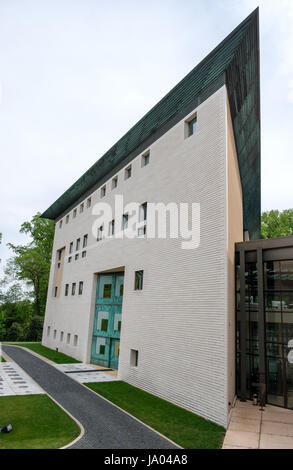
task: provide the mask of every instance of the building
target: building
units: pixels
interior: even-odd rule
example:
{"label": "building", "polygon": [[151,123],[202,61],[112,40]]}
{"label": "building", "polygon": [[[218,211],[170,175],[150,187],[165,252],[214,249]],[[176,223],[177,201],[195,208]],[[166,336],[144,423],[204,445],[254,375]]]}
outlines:
{"label": "building", "polygon": [[286,237],[237,243],[235,252],[236,270],[236,287],[237,303],[236,307],[237,327],[237,392],[243,401],[253,398],[253,394],[259,394],[264,397],[262,402],[293,409],[293,359],[292,355],[293,347],[293,236]]}
{"label": "building", "polygon": [[[119,378],[226,427],[236,393],[235,308],[235,243],[260,238],[260,110],[258,9],[256,10],[178,84],[52,205],[41,216],[55,220],[55,234],[43,337],[43,344],[68,354],[80,360],[117,368]],[[149,208],[151,204],[169,204],[178,207],[183,203],[191,207],[195,203],[198,213],[196,232],[201,237],[192,249],[183,249],[184,237],[149,238]],[[100,204],[114,208],[116,195],[123,195],[124,205],[135,202],[139,205],[139,224],[136,238],[114,238],[115,233],[128,228],[129,214],[122,206],[105,224],[97,222]]]}

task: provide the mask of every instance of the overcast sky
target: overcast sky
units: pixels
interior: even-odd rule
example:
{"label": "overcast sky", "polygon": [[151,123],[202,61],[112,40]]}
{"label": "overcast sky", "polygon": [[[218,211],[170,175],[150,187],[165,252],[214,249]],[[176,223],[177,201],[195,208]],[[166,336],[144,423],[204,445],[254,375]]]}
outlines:
{"label": "overcast sky", "polygon": [[292,156],[293,88],[293,0],[38,0],[0,0],[0,118],[1,196],[0,232],[4,233],[0,256],[4,262],[9,253],[5,246],[6,242],[25,243],[26,237],[18,233],[21,224],[39,211],[43,211],[53,202],[133,125],[248,15],[260,5],[262,132],[262,210],[293,208],[292,191],[293,160]]}

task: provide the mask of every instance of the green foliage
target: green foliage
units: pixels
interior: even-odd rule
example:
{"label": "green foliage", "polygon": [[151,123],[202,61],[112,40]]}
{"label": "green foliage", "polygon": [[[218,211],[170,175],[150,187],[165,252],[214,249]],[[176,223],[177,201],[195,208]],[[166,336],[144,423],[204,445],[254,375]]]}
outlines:
{"label": "green foliage", "polygon": [[293,235],[293,209],[288,209],[283,211],[275,210],[267,211],[262,214],[261,225],[261,238],[268,238],[281,237]]}
{"label": "green foliage", "polygon": [[19,323],[17,322],[13,322],[9,329],[7,330],[6,339],[9,341],[21,341],[24,337],[24,330],[23,326]]}
{"label": "green foliage", "polygon": [[54,224],[51,220],[41,219],[40,214],[36,214],[30,222],[24,222],[21,227],[20,232],[30,236],[31,240],[27,245],[19,245],[7,244],[15,255],[6,263],[5,273],[6,277],[0,280],[0,341],[10,341],[33,340],[37,341],[41,339],[43,318],[45,310],[52,248],[54,233]]}
{"label": "green foliage", "polygon": [[14,256],[8,261],[5,272],[6,275],[13,279],[23,281],[32,288],[32,293],[34,300],[35,312],[37,316],[44,315],[49,277],[51,256],[54,233],[54,223],[50,220],[42,219],[39,213],[32,218],[31,222],[24,222],[21,227],[20,232],[30,235],[32,241],[26,245],[14,245],[10,243],[8,245],[14,253]]}
{"label": "green foliage", "polygon": [[42,337],[43,325],[44,318],[40,316],[33,316],[28,327],[28,330],[26,336],[26,340],[29,341],[41,341]]}

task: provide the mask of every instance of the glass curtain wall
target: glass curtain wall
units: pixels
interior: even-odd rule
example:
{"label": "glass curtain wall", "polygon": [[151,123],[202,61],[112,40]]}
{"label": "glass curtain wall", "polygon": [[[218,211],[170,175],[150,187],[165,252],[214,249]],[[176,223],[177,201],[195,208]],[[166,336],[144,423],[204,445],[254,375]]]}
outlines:
{"label": "glass curtain wall", "polygon": [[[293,259],[284,261],[270,261],[264,262],[264,296],[266,369],[266,383],[267,403],[293,409]],[[253,395],[259,392],[259,324],[257,272],[256,262],[245,263],[245,291],[246,331],[246,373],[247,399],[252,399]],[[236,380],[237,392],[240,396],[240,272],[240,267],[236,265],[236,303],[237,307],[236,312],[237,317],[236,326],[236,341],[237,361]]]}

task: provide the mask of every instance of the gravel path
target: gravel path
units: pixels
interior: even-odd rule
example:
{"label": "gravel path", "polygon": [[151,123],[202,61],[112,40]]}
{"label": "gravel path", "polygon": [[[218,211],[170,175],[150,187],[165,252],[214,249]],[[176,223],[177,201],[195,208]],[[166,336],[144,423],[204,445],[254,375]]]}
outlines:
{"label": "gravel path", "polygon": [[64,408],[81,423],[85,431],[84,436],[69,448],[116,449],[176,449],[175,445],[147,427],[83,386],[54,367],[25,350],[17,347],[2,345],[2,349],[50,395]]}

